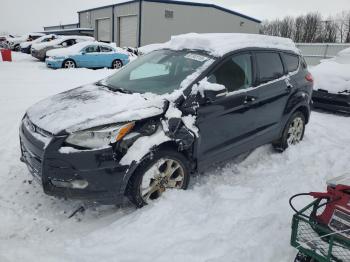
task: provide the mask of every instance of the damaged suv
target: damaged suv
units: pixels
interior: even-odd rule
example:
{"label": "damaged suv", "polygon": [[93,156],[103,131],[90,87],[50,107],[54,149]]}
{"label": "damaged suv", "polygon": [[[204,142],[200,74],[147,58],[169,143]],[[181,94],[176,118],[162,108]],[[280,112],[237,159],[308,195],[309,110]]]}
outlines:
{"label": "damaged suv", "polygon": [[67,91],[44,100],[29,108],[22,121],[20,128],[21,160],[26,163],[31,173],[42,185],[46,194],[57,196],[84,199],[110,204],[120,203],[126,195],[136,206],[140,207],[159,197],[167,189],[187,189],[191,173],[201,171],[217,162],[223,161],[267,143],[271,143],[279,152],[301,141],[310,115],[310,104],[313,82],[304,60],[291,40],[259,35],[233,34],[187,34],[173,37],[169,42],[156,46],[156,49],[140,57],[113,75],[99,82]]}

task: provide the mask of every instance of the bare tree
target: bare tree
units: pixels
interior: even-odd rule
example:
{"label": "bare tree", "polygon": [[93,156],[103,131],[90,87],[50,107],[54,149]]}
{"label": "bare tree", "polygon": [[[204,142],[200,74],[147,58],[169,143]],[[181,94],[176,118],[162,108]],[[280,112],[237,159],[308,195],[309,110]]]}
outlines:
{"label": "bare tree", "polygon": [[303,34],[305,26],[305,23],[304,16],[298,16],[295,20],[295,24],[294,41],[297,42],[303,42]]}
{"label": "bare tree", "polygon": [[279,22],[280,26],[279,28],[280,34],[280,36],[288,38],[293,38],[295,30],[295,23],[294,18],[287,16]]}

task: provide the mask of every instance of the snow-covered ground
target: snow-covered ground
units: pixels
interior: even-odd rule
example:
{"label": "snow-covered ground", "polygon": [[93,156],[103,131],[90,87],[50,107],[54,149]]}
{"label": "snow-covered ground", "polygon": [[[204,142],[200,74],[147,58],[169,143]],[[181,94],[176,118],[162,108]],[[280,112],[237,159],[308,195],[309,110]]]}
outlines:
{"label": "snow-covered ground", "polygon": [[[49,70],[42,64],[23,54],[14,54],[15,63],[0,62],[0,167],[0,261],[71,262],[84,261],[225,261],[274,262],[293,261],[296,252],[289,244],[292,213],[288,204],[289,197],[295,193],[324,190],[326,180],[349,171],[350,118],[335,115],[313,112],[310,123],[306,128],[305,141],[281,154],[275,153],[269,145],[258,148],[245,157],[240,157],[212,169],[192,179],[189,190],[169,192],[153,204],[138,210],[131,207],[91,206],[83,213],[79,213],[71,219],[67,217],[83,203],[76,201],[66,201],[46,196],[42,191],[41,187],[33,182],[27,169],[19,160],[20,154],[18,136],[18,128],[21,118],[28,107],[39,100],[53,94],[100,79],[115,72],[107,69],[95,70],[82,69],[62,70]],[[301,207],[311,199],[303,199],[296,204]]]}

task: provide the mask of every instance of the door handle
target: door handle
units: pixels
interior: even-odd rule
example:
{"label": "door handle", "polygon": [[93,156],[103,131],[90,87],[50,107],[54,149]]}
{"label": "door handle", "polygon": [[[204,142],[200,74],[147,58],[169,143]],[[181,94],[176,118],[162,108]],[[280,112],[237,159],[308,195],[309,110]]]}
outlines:
{"label": "door handle", "polygon": [[246,96],[244,102],[244,104],[252,103],[256,101],[256,97],[252,96]]}

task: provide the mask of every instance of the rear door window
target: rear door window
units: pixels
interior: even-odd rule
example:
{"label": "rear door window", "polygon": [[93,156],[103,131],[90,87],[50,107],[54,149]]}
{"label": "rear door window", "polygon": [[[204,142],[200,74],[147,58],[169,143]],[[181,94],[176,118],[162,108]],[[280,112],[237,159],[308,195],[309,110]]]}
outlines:
{"label": "rear door window", "polygon": [[95,45],[91,45],[93,46],[89,46],[85,48],[85,52],[88,53],[94,53],[99,52],[99,47]]}
{"label": "rear door window", "polygon": [[277,79],[283,76],[284,72],[283,66],[281,58],[279,54],[275,52],[257,52],[256,55],[256,59],[257,65],[259,72],[259,77],[260,83],[263,83]]}
{"label": "rear door window", "polygon": [[114,50],[112,48],[105,46],[100,46],[101,53],[102,52],[111,52]]}
{"label": "rear door window", "polygon": [[286,69],[288,73],[293,72],[297,70],[299,66],[299,56],[290,54],[283,53],[283,58],[285,63]]}
{"label": "rear door window", "polygon": [[208,77],[208,81],[214,83],[220,84],[225,86],[229,92],[237,91],[238,90],[247,88],[252,86],[253,75],[252,74],[252,67],[251,56],[248,52],[247,54],[234,55],[233,57],[227,60]]}

